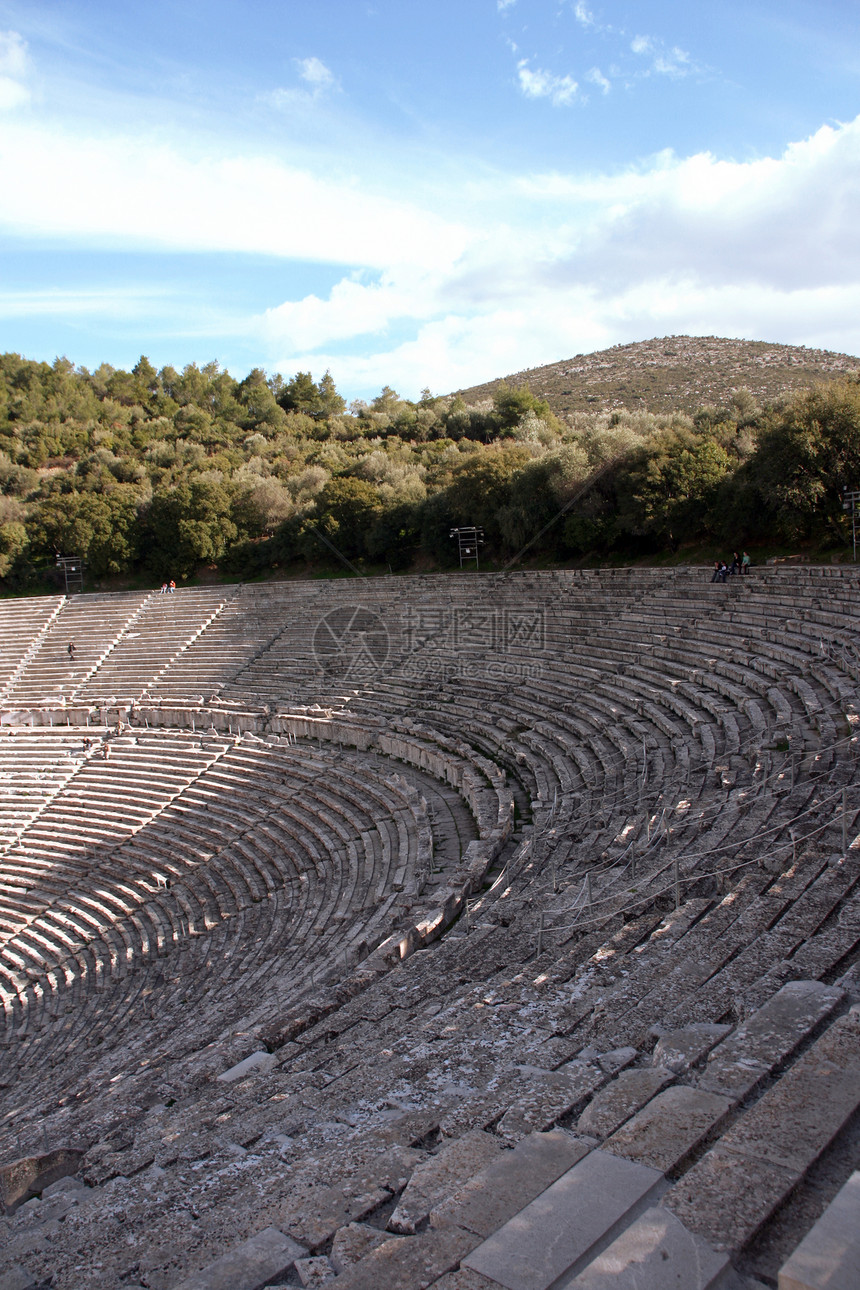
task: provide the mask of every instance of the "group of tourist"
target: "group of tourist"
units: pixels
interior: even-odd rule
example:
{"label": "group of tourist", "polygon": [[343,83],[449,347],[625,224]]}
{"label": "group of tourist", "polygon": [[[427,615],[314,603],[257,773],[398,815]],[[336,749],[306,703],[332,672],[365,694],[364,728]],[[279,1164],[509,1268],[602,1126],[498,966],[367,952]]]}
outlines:
{"label": "group of tourist", "polygon": [[175,580],[171,579],[169,583],[166,581],[162,583],[160,590],[162,594],[170,594],[175,592],[176,588]]}
{"label": "group of tourist", "polygon": [[715,559],[711,583],[718,582],[725,583],[728,576],[743,574],[748,574],[751,563],[751,559],[745,550],[740,556],[735,550],[730,566],[722,559]]}

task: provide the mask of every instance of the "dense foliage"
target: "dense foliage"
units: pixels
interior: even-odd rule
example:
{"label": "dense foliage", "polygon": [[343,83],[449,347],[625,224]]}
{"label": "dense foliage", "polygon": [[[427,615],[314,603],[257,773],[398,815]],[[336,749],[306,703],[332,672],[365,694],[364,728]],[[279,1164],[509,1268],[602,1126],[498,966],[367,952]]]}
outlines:
{"label": "dense foliage", "polygon": [[337,559],[382,569],[449,565],[454,555],[448,530],[458,523],[484,526],[488,561],[503,565],[529,544],[528,558],[563,561],[621,554],[637,557],[706,541],[727,548],[764,542],[843,545],[846,535],[840,493],[860,481],[860,380],[853,377],[796,393],[782,403],[762,408],[743,390],[723,408],[703,407],[694,415],[620,411],[570,414],[564,422],[526,388],[500,387],[493,399],[470,407],[459,397],[402,399],[387,386],[373,402],[345,405],[328,373],[316,383],[309,373],[269,377],[258,368],[239,382],[215,364],[157,371],[143,356],[129,373],[106,365],[91,373],[60,358],[50,366],[7,354],[0,358],[0,577],[11,590],[36,584],[58,552],[83,556],[95,580],[111,575],[188,576],[204,565],[246,577],[278,568],[330,568]]}

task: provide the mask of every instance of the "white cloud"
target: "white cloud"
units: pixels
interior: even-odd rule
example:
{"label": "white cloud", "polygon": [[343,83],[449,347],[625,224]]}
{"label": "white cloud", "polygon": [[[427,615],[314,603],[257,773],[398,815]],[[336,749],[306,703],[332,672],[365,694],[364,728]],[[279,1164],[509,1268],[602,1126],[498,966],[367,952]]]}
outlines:
{"label": "white cloud", "polygon": [[497,9],[499,12],[503,12],[515,4],[517,0],[497,0]]}
{"label": "white cloud", "polygon": [[[778,156],[744,163],[722,161],[706,153],[681,159],[661,153],[648,166],[610,175],[517,178],[487,185],[486,208],[502,206],[511,223],[475,223],[465,253],[445,273],[398,267],[373,284],[344,279],[325,300],[314,297],[280,306],[256,322],[264,345],[282,370],[331,368],[339,385],[378,388],[387,381],[410,394],[427,384],[441,391],[607,345],[659,334],[716,334],[820,345],[860,353],[860,323],[855,312],[860,285],[860,250],[854,234],[854,212],[860,204],[860,118],[847,125],[823,128]],[[364,335],[360,354],[343,355],[344,341]],[[406,339],[385,343],[391,332]]]}
{"label": "white cloud", "polygon": [[607,77],[603,75],[599,68],[593,66],[586,75],[587,80],[599,88],[603,94],[608,94],[611,88],[611,83]]}
{"label": "white cloud", "polygon": [[639,35],[632,40],[630,46],[633,53],[651,59],[648,74],[662,75],[677,79],[701,70],[689,53],[677,45],[667,49],[662,41],[646,35]]}
{"label": "white cloud", "polygon": [[27,105],[31,99],[31,92],[26,82],[30,72],[30,65],[27,43],[19,33],[11,31],[0,32],[0,111],[10,110]]}
{"label": "white cloud", "polygon": [[579,23],[586,29],[591,29],[596,28],[597,24],[591,12],[587,7],[583,0],[577,0],[573,7],[574,16]]}
{"label": "white cloud", "polygon": [[84,317],[88,315],[97,317],[132,318],[150,314],[169,298],[169,291],[160,288],[119,287],[109,290],[58,290],[0,291],[0,318],[14,318],[46,316]]}
{"label": "white cloud", "polygon": [[[692,331],[819,344],[860,352],[860,246],[854,229],[860,201],[860,116],[852,122],[824,127],[776,155],[739,163],[704,153],[682,158],[665,151],[624,171],[535,173],[470,171],[467,178],[416,158],[415,174],[396,173],[391,190],[411,197],[386,196],[382,165],[374,180],[352,178],[326,156],[318,173],[271,156],[186,135],[171,147],[144,133],[109,134],[8,119],[0,136],[0,232],[65,239],[69,245],[261,254],[351,267],[330,292],[270,296],[272,306],[253,317],[214,320],[208,304],[183,303],[182,331],[197,338],[232,335],[257,348],[262,365],[321,373],[329,365],[338,384],[350,393],[390,383],[411,395],[427,384],[438,391],[641,336]],[[121,293],[93,292],[0,294],[0,315],[122,315]],[[527,67],[536,97],[549,97],[573,81]],[[160,304],[133,287],[125,308],[155,316]],[[419,170],[433,175],[422,189]]]}
{"label": "white cloud", "polygon": [[335,76],[322,60],[315,56],[294,60],[303,86],[280,87],[258,94],[258,100],[279,111],[302,113],[317,109],[318,104],[332,93],[340,89],[340,84]]}
{"label": "white cloud", "polygon": [[422,262],[439,270],[451,264],[464,245],[466,234],[460,225],[423,210],[408,201],[360,191],[357,183],[325,179],[265,155],[214,154],[200,144],[180,148],[129,135],[103,138],[15,122],[0,133],[0,172],[9,180],[0,187],[0,228],[35,236],[99,239],[108,246],[133,244],[196,251],[247,251],[315,261],[355,264],[382,270],[398,263]]}
{"label": "white cloud", "polygon": [[519,62],[517,68],[518,80],[521,91],[526,98],[549,98],[554,106],[569,106],[576,101],[578,90],[577,82],[568,75],[559,76],[543,69],[531,69],[526,59]]}
{"label": "white cloud", "polygon": [[318,57],[314,56],[295,60],[299,69],[299,76],[316,91],[321,91],[333,88],[337,85],[336,78],[330,70]]}

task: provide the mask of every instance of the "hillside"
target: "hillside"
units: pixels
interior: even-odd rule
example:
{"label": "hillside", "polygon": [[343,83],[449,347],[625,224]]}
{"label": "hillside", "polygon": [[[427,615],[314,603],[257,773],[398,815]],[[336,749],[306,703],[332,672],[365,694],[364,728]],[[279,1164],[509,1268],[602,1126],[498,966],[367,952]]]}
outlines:
{"label": "hillside", "polygon": [[760,403],[769,402],[816,381],[833,379],[851,372],[860,372],[860,358],[830,351],[761,342],[708,337],[672,336],[619,346],[519,372],[459,391],[468,404],[492,398],[500,384],[528,385],[533,393],[546,399],[556,414],[622,408],[666,412],[680,409],[691,413],[704,404],[725,405],[735,390],[746,386]]}

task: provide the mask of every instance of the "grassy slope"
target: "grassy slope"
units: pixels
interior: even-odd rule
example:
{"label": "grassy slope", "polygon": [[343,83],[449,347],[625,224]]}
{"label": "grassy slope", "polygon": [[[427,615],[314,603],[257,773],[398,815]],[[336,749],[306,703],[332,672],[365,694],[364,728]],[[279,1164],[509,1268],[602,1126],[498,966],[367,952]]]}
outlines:
{"label": "grassy slope", "polygon": [[692,412],[704,404],[726,405],[733,392],[746,386],[761,404],[816,381],[831,379],[860,370],[860,358],[828,351],[763,342],[704,337],[675,336],[650,340],[583,355],[538,368],[529,369],[459,391],[468,404],[491,398],[502,381],[512,385],[528,385],[534,394],[545,397],[556,414],[619,408],[667,412],[677,409]]}

